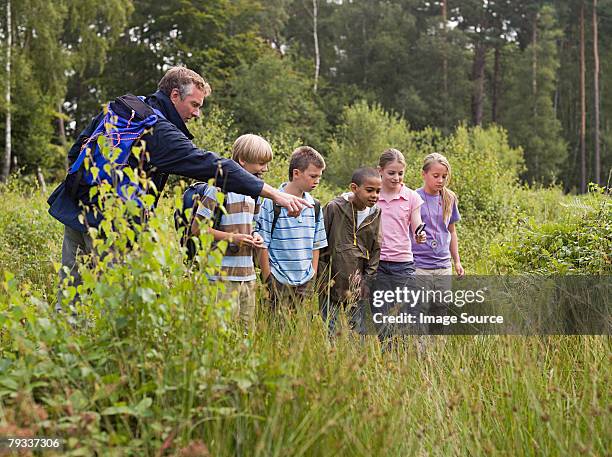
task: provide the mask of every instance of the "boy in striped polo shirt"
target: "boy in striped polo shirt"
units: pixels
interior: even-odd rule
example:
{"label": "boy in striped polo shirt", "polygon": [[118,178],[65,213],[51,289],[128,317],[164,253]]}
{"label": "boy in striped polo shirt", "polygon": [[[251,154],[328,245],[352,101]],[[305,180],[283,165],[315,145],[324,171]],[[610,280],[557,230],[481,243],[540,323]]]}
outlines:
{"label": "boy in striped polo shirt", "polygon": [[[284,192],[303,198],[311,204],[312,208],[306,208],[296,217],[290,217],[284,208],[277,208],[277,217],[272,200],[265,199],[257,220],[258,230],[263,239],[263,248],[260,259],[262,276],[270,291],[272,308],[276,310],[281,306],[288,306],[295,309],[300,302],[314,291],[312,285],[317,273],[319,250],[327,246],[327,242],[322,210],[309,193],[319,184],[325,165],[323,157],[312,147],[303,146],[296,149],[290,157],[289,172],[289,183],[283,183],[279,189]],[[319,214],[315,215],[317,209]]]}
{"label": "boy in striped polo shirt", "polygon": [[[218,288],[218,299],[231,301],[233,314],[241,319],[247,329],[253,327],[256,305],[255,282],[256,278],[252,254],[263,247],[263,238],[253,230],[254,218],[259,211],[259,203],[249,196],[227,192],[223,203],[226,213],[222,213],[218,228],[209,228],[216,241],[226,240],[229,244],[221,262],[221,275],[209,277],[213,281],[223,281],[225,292]],[[272,150],[270,144],[262,137],[251,134],[246,134],[239,137],[234,143],[232,149],[232,159],[240,164],[243,168],[259,178],[268,170],[268,164],[272,159]],[[204,220],[209,220],[215,217],[215,210],[218,204],[217,194],[220,190],[213,186],[209,186],[202,198],[197,210],[192,230],[193,235],[199,235],[199,223]]]}

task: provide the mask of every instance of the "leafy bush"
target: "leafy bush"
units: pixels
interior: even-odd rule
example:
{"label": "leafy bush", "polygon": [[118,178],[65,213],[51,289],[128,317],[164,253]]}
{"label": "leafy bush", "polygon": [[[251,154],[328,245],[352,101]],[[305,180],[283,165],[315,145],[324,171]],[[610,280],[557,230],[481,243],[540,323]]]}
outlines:
{"label": "leafy bush", "polygon": [[546,274],[612,274],[612,204],[609,197],[601,192],[594,192],[588,196],[579,198],[575,196],[569,205],[571,209],[558,221],[538,223],[530,219],[518,229],[510,240],[499,245],[493,245],[491,251],[499,272],[507,273],[536,272]]}
{"label": "leafy bush", "polygon": [[239,136],[236,130],[232,128],[233,120],[232,115],[215,105],[210,109],[205,111],[200,119],[189,122],[189,129],[194,137],[193,141],[196,146],[205,150],[213,151],[226,157],[231,157],[231,147],[236,138]]}
{"label": "leafy bush", "polygon": [[407,123],[398,116],[388,113],[378,104],[370,106],[363,100],[351,106],[345,107],[342,118],[337,131],[331,142],[328,158],[328,174],[332,183],[343,188],[349,185],[353,170],[365,166],[377,166],[380,154],[386,149],[392,147],[404,151],[410,143],[410,134]]}
{"label": "leafy bush", "polygon": [[275,55],[265,55],[251,65],[242,65],[231,83],[233,99],[230,104],[238,130],[244,133],[279,134],[284,133],[295,139],[301,138],[304,142],[315,147],[320,146],[328,128],[324,113],[317,105],[310,78],[298,71],[289,59],[280,59]]}
{"label": "leafy bush", "polygon": [[329,159],[329,174],[333,183],[339,186],[346,186],[354,169],[363,166],[376,166],[380,155],[385,148],[393,147],[401,149],[407,160],[406,183],[411,189],[422,186],[421,169],[423,157],[432,152],[441,152],[447,156],[453,169],[451,187],[458,195],[462,213],[465,219],[479,225],[482,229],[498,232],[516,218],[518,204],[514,193],[518,191],[518,175],[523,170],[522,150],[509,147],[506,133],[503,129],[493,126],[486,129],[459,126],[452,135],[445,137],[437,130],[428,128],[418,132],[410,131],[404,120],[386,112],[378,104],[371,107],[363,101],[345,109],[342,125],[331,143]]}

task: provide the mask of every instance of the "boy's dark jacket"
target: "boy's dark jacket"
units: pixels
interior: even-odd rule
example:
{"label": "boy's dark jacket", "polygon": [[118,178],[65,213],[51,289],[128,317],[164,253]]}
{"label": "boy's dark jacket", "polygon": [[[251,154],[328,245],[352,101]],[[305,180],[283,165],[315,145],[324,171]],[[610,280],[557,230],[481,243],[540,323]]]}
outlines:
{"label": "boy's dark jacket", "polygon": [[[328,246],[321,251],[319,261],[318,276],[321,280],[321,291],[325,296],[328,289],[332,302],[341,302],[348,298],[350,277],[355,271],[359,271],[363,279],[372,279],[376,273],[380,255],[380,209],[375,206],[358,228],[355,227],[357,222],[357,215],[353,205],[342,196],[338,196],[324,207],[324,220]],[[332,286],[328,288],[330,279],[334,281]]]}
{"label": "boy's dark jacket", "polygon": [[[160,90],[145,99],[146,104],[159,110],[165,118],[160,118],[154,127],[152,133],[143,136],[149,156],[145,164],[145,170],[150,180],[155,184],[158,198],[166,183],[169,174],[176,174],[206,182],[212,178],[216,178],[216,185],[224,190],[251,196],[255,198],[261,193],[263,182],[243,169],[240,165],[232,160],[220,158],[214,153],[197,148],[191,141],[193,137],[169,98]],[[77,219],[82,212],[82,207],[93,204],[89,199],[89,187],[80,184],[75,201],[62,183],[48,199],[50,214],[64,224],[78,231],[86,232],[86,227]],[[91,134],[100,121],[103,112],[93,119],[89,125],[80,135],[68,154],[70,164],[76,159],[83,143]],[[111,103],[113,110],[120,115],[130,117],[130,111],[124,106],[119,98]]]}

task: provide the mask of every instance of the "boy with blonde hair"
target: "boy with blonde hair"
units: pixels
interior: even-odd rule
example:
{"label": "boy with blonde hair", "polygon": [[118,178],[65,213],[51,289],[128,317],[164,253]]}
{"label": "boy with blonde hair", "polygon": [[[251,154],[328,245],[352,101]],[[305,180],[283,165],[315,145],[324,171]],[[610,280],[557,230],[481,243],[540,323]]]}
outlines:
{"label": "boy with blonde hair", "polygon": [[[219,217],[218,223],[214,223],[209,229],[216,241],[228,241],[228,246],[221,263],[221,274],[209,278],[213,281],[223,281],[225,290],[218,289],[218,298],[230,301],[234,315],[248,328],[253,326],[256,305],[255,284],[256,277],[253,260],[253,252],[263,247],[263,238],[253,231],[253,221],[259,210],[259,203],[252,197],[231,192],[225,193],[224,206],[226,212],[219,212],[217,194],[221,190],[213,186],[208,186],[201,198],[191,230],[192,235],[198,235],[201,222]],[[268,170],[268,165],[273,156],[270,144],[263,138],[257,135],[246,134],[239,137],[234,143],[232,149],[232,159],[247,171],[259,178]]]}

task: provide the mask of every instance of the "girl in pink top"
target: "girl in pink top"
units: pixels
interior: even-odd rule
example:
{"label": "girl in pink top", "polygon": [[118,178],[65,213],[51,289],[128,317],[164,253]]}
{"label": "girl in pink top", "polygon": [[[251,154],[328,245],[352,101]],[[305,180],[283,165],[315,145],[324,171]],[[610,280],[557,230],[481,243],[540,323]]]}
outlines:
{"label": "girl in pink top", "polygon": [[[403,155],[398,149],[388,149],[380,156],[378,169],[382,179],[382,190],[377,204],[381,210],[382,243],[378,271],[379,275],[390,277],[397,280],[407,280],[415,277],[415,270],[412,249],[411,235],[422,222],[420,208],[423,203],[422,199],[415,191],[410,189],[403,184],[403,180],[406,163]],[[415,238],[417,243],[425,243],[426,239],[424,232]]]}

